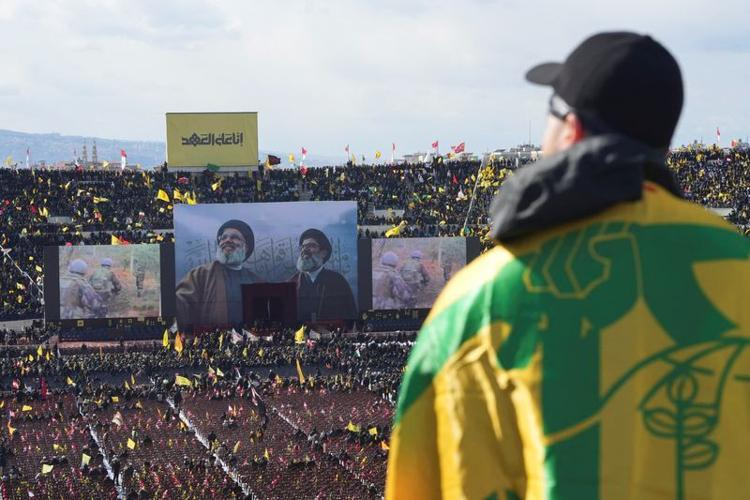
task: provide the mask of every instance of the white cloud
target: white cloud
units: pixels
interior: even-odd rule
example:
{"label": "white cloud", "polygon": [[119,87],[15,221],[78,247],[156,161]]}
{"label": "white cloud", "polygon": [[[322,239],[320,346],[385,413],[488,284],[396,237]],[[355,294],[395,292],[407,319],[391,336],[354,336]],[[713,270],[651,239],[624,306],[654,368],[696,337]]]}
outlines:
{"label": "white cloud", "polygon": [[394,141],[402,152],[427,148],[435,138],[445,145],[465,140],[469,149],[478,150],[526,141],[530,122],[532,139],[541,137],[548,91],[523,83],[524,70],[538,61],[563,58],[584,36],[603,29],[628,29],[649,32],[675,52],[685,75],[687,103],[678,132],[678,142],[712,136],[718,124],[726,138],[748,135],[750,106],[743,97],[750,72],[746,63],[750,42],[741,14],[744,4],[736,0],[721,2],[634,1],[618,3],[593,1],[537,2],[477,0],[467,1],[262,0],[258,1],[141,0],[21,1],[0,0],[0,28],[10,42],[0,49],[6,70],[0,78],[0,118],[5,128],[124,138],[163,139],[165,111],[252,110],[260,111],[260,142],[263,149],[294,150],[304,144],[311,152],[340,155],[345,144],[369,156],[376,148],[386,152]]}

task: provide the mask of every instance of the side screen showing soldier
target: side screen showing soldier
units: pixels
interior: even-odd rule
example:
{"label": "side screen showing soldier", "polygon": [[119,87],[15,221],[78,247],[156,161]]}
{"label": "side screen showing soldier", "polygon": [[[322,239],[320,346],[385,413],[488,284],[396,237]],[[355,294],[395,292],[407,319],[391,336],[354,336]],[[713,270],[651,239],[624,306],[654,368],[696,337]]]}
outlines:
{"label": "side screen showing soldier", "polygon": [[455,272],[466,265],[466,240],[462,238],[396,238],[372,240],[372,280],[373,310],[410,309],[423,309],[430,308],[445,284]]}
{"label": "side screen showing soldier", "polygon": [[59,248],[60,293],[60,319],[153,317],[161,316],[161,298],[160,255],[158,245],[126,245],[124,246],[83,246]]}

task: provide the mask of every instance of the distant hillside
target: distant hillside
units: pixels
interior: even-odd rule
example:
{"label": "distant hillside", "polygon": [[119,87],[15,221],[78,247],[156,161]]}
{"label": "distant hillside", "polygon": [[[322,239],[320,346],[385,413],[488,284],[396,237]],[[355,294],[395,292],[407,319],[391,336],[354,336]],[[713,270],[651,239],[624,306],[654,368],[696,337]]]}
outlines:
{"label": "distant hillside", "polygon": [[[80,158],[83,145],[86,144],[89,161],[92,157],[92,144],[96,142],[99,161],[120,162],[120,149],[126,149],[129,164],[139,164],[146,169],[163,164],[166,156],[165,142],[156,141],[136,141],[76,136],[67,136],[56,133],[27,133],[0,129],[0,162],[10,154],[19,165],[25,165],[26,149],[30,149],[31,163],[43,161],[52,164],[61,161],[74,161],[74,150]],[[306,163],[311,166],[332,165],[342,160],[330,157],[311,155],[307,157]],[[282,159],[282,166],[288,166],[288,153],[261,150],[258,155],[262,162],[268,154],[274,154]],[[300,155],[296,152],[297,161]]]}

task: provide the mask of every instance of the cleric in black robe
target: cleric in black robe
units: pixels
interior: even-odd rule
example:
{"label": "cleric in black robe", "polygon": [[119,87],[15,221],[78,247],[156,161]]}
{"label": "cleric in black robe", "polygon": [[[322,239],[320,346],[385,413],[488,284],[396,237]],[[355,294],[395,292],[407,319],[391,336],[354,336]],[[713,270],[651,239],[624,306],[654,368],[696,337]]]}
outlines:
{"label": "cleric in black robe", "polygon": [[340,273],[324,268],[325,263],[331,258],[332,248],[330,242],[323,232],[317,229],[308,229],[302,233],[299,239],[299,248],[300,252],[297,262],[298,271],[288,280],[296,283],[298,298],[298,318],[303,321],[313,319],[351,319],[356,317],[356,306],[350,285]]}

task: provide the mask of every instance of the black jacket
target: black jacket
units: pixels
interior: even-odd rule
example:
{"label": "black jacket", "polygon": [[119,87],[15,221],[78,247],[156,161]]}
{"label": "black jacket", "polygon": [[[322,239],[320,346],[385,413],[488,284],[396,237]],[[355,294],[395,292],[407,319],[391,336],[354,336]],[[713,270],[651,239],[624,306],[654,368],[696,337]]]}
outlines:
{"label": "black jacket", "polygon": [[651,180],[681,198],[682,193],[665,164],[665,154],[620,135],[610,134],[587,138],[565,151],[520,169],[505,182],[490,208],[492,219],[492,237],[499,241],[508,241],[543,229],[598,213],[617,203],[641,199],[643,180]]}

